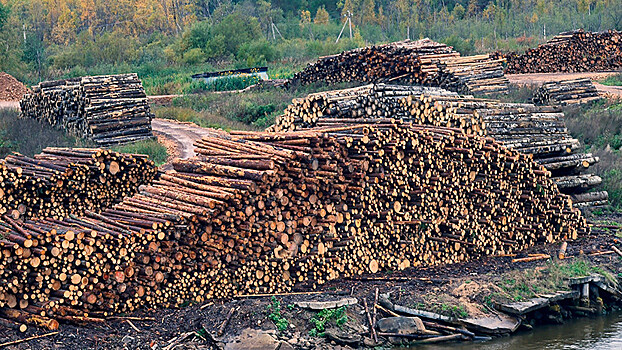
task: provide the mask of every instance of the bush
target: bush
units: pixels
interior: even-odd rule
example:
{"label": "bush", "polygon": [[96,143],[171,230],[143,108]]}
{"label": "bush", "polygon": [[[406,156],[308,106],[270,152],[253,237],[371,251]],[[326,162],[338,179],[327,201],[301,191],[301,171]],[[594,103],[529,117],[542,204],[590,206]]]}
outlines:
{"label": "bush", "polygon": [[274,61],[278,58],[278,54],[274,46],[266,40],[262,40],[242,44],[238,52],[237,59],[245,61],[248,67],[254,67],[260,65],[264,65],[268,62]]}
{"label": "bush", "polygon": [[186,64],[190,65],[194,65],[205,61],[206,56],[202,49],[196,48],[194,48],[184,53],[182,61]]}

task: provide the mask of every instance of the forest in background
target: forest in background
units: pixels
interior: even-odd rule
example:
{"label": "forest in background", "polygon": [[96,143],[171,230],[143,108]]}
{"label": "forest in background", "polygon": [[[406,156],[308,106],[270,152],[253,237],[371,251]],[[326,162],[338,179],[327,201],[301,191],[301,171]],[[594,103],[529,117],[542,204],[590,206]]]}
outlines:
{"label": "forest in background", "polygon": [[[429,38],[452,45],[464,55],[499,50],[520,50],[537,45],[559,32],[580,28],[596,31],[622,28],[622,0],[341,0],[337,2],[322,0],[146,0],[0,0],[0,71],[5,71],[30,85],[47,79],[95,74],[138,72],[149,94],[180,93],[195,89],[189,75],[205,71],[268,65],[271,77],[287,77],[318,57],[365,45],[407,39]],[[349,11],[352,15],[353,32],[351,40],[347,25],[339,43],[335,42]]]}

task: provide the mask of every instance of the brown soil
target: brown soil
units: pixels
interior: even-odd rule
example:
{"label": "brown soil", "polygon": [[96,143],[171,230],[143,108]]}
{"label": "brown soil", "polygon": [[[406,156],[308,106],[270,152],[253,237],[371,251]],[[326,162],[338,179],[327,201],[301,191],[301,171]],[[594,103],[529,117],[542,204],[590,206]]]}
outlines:
{"label": "brown soil", "polygon": [[30,90],[24,85],[16,79],[10,75],[4,72],[0,72],[0,101],[18,101],[22,98],[24,94],[28,93]]}
{"label": "brown soil", "polygon": [[179,157],[185,159],[190,158],[196,155],[194,151],[194,142],[199,139],[219,132],[215,129],[203,128],[193,123],[177,121],[173,120],[156,118],[152,120],[152,127],[154,132],[165,137],[176,144],[175,148],[176,148],[175,154]]}
{"label": "brown soil", "polygon": [[[394,303],[410,307],[417,307],[430,301],[435,301],[450,305],[463,305],[470,317],[486,314],[482,297],[500,289],[495,284],[501,274],[546,266],[547,262],[542,260],[524,263],[512,263],[512,257],[492,257],[469,262],[435,267],[410,269],[399,273],[388,273],[334,281],[320,287],[317,294],[277,296],[283,317],[294,325],[284,332],[278,332],[280,340],[312,339],[312,344],[307,343],[303,348],[320,348],[326,345],[323,338],[310,338],[307,333],[311,328],[309,320],[315,313],[310,311],[288,306],[299,300],[316,300],[321,301],[334,300],[353,295],[360,301],[364,297],[371,304],[376,287],[382,293],[391,292]],[[140,331],[135,330],[126,320],[111,320],[103,324],[76,325],[70,324],[61,324],[60,334],[47,338],[36,340],[6,349],[83,349],[87,348],[110,349],[128,348],[133,349],[161,348],[171,339],[188,332],[199,332],[203,328],[214,335],[231,308],[237,308],[221,340],[227,342],[247,328],[270,330],[276,329],[274,323],[267,318],[268,314],[267,308],[271,303],[271,297],[259,297],[228,300],[217,300],[201,305],[191,305],[178,309],[146,310],[130,315],[137,317],[149,317],[155,320],[134,320],[130,322]],[[621,271],[622,263],[616,255],[586,256],[589,252],[609,250],[611,245],[617,238],[613,233],[601,231],[597,234],[569,243],[567,256],[584,259],[598,265],[605,265],[613,271]],[[0,328],[0,340],[9,341],[47,332],[30,326],[26,333]],[[357,328],[367,324],[361,303],[348,307],[349,326]],[[559,243],[535,247],[522,253],[518,257],[533,253],[545,253],[555,256],[559,248]],[[202,333],[184,342],[190,349],[209,349],[208,343],[201,339]],[[606,219],[621,220],[620,215]]]}

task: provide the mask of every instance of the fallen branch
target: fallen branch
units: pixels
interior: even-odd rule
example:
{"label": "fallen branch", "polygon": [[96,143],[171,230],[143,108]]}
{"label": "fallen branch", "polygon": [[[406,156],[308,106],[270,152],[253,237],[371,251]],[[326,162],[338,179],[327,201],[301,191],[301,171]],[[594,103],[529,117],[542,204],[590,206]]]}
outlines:
{"label": "fallen branch", "polygon": [[529,257],[513,259],[512,261],[513,263],[528,262],[540,260],[547,259],[551,258],[551,256],[547,254],[538,254],[540,255],[529,256]]}
{"label": "fallen branch", "polygon": [[401,317],[400,315],[392,311],[385,308],[378,304],[376,304],[375,307],[394,317]]}
{"label": "fallen branch", "polygon": [[622,251],[620,251],[617,247],[612,245],[611,248],[615,253],[622,257]]}
{"label": "fallen branch", "polygon": [[375,329],[375,325],[372,321],[372,319],[368,306],[367,302],[365,298],[363,298],[363,303],[365,311],[370,327],[370,333],[373,339],[377,341],[377,335]]}
{"label": "fallen branch", "polygon": [[587,254],[587,256],[597,256],[611,254],[615,253],[615,251],[611,250],[607,251],[603,251]]}
{"label": "fallen branch", "polygon": [[219,337],[223,335],[226,328],[231,318],[236,310],[236,308],[231,308],[227,315],[225,319],[219,328],[218,327],[217,336]]}
{"label": "fallen branch", "polygon": [[126,320],[126,321],[136,332],[140,332],[140,331],[130,320]]}
{"label": "fallen branch", "polygon": [[462,334],[454,334],[450,335],[437,337],[433,337],[419,341],[416,342],[416,344],[425,344],[436,343],[455,340],[460,340],[464,339]]}
{"label": "fallen branch", "polygon": [[13,341],[7,342],[0,344],[0,348],[12,345],[14,345],[33,340],[50,336],[55,335],[60,333],[57,331],[55,332],[48,333],[41,335],[33,336],[31,337]]}
{"label": "fallen branch", "polygon": [[454,327],[442,325],[437,323],[427,321],[423,321],[424,325],[428,328],[434,328],[434,329],[447,331],[455,333],[459,333],[472,338],[476,336],[475,335],[474,333],[467,330],[462,329]]}
{"label": "fallen branch", "polygon": [[106,320],[123,320],[142,321],[156,321],[156,319],[152,317],[136,317],[118,316],[110,316],[112,317],[107,317]]}
{"label": "fallen branch", "polygon": [[[379,292],[378,288],[375,288],[375,292],[374,303],[372,309],[372,324],[375,325],[376,323],[377,317],[376,304],[377,306]],[[375,330],[373,333],[374,340],[377,344],[378,341],[377,336]]]}

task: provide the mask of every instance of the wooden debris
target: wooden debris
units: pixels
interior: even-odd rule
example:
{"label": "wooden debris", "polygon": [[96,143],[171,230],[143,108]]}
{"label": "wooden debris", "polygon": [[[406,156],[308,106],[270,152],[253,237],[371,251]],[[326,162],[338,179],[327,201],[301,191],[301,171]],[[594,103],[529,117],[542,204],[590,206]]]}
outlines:
{"label": "wooden debris", "polygon": [[522,258],[518,258],[512,259],[512,262],[515,263],[529,262],[546,259],[550,259],[551,257],[550,255],[546,254],[536,254],[534,255]]}
{"label": "wooden debris", "polygon": [[52,332],[40,335],[33,336],[26,338],[13,341],[6,342],[0,344],[0,348],[18,344],[41,338],[52,336],[59,334],[58,330],[57,332]]}

